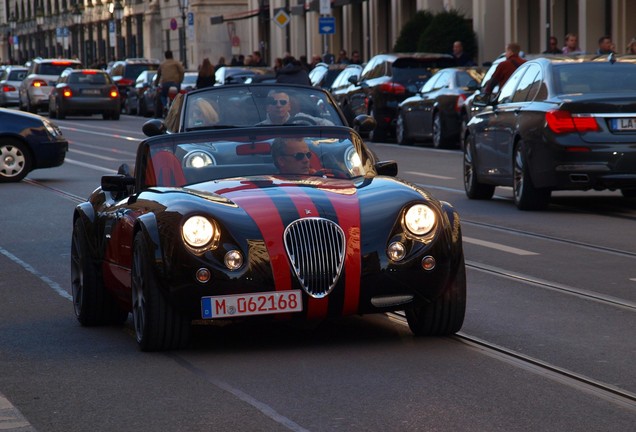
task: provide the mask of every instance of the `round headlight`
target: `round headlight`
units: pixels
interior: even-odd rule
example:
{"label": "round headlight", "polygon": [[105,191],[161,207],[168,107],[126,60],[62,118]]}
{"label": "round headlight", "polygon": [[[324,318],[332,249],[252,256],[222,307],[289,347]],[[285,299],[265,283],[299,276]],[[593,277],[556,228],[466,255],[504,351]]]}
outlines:
{"label": "round headlight", "polygon": [[226,253],[224,257],[224,262],[227,268],[231,270],[236,270],[240,268],[243,264],[243,257],[240,251],[236,250],[231,250]]}
{"label": "round headlight", "polygon": [[185,241],[188,245],[194,248],[200,248],[206,246],[214,238],[217,233],[214,225],[207,218],[200,216],[192,216],[185,221],[182,228],[182,234]]}
{"label": "round headlight", "polygon": [[405,223],[406,227],[411,233],[419,236],[424,235],[431,231],[435,227],[436,219],[435,212],[429,207],[423,204],[417,204],[409,208],[405,216]]}
{"label": "round headlight", "polygon": [[189,152],[184,158],[184,167],[201,168],[210,165],[214,165],[214,160],[212,156],[208,153],[204,151],[197,150]]}

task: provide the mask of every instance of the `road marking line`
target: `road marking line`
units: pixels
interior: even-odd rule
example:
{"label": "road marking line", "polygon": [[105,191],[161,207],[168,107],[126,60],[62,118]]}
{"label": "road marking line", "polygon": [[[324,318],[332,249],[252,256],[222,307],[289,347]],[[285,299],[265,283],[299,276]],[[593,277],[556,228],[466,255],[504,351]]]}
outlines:
{"label": "road marking line", "polygon": [[99,166],[82,162],[67,158],[66,158],[64,162],[64,163],[68,163],[93,169],[99,171],[111,174],[115,174],[116,170],[104,168]]}
{"label": "road marking line", "polygon": [[109,157],[107,156],[103,156],[97,155],[91,152],[87,152],[71,148],[70,147],[69,152],[72,153],[76,153],[84,155],[87,155],[94,158],[111,161],[119,161],[122,159]]}
{"label": "road marking line", "polygon": [[454,177],[450,177],[437,175],[419,172],[409,171],[405,171],[406,174],[410,174],[415,175],[426,177],[439,179],[446,180],[453,180],[456,178]]}
{"label": "road marking line", "polygon": [[26,420],[18,409],[5,397],[0,392],[0,431],[10,431],[31,432],[35,432],[35,428]]}
{"label": "road marking line", "polygon": [[464,236],[463,239],[464,242],[486,247],[518,255],[524,256],[535,255],[539,255],[538,253],[516,248],[497,243],[486,241]]}
{"label": "road marking line", "polygon": [[139,141],[144,138],[140,138],[134,137],[110,133],[104,133],[70,127],[60,126],[60,129],[89,134],[93,135],[104,136],[114,138],[118,138],[130,141]]}

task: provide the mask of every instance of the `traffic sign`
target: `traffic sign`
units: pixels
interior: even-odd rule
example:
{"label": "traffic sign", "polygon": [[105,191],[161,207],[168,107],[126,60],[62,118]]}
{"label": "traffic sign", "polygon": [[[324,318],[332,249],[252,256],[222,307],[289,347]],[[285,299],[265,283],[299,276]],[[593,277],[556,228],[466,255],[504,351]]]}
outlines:
{"label": "traffic sign", "polygon": [[289,22],[291,18],[285,11],[284,9],[279,9],[277,13],[274,16],[274,21],[280,28],[284,28]]}
{"label": "traffic sign", "polygon": [[335,17],[319,17],[319,34],[335,34]]}

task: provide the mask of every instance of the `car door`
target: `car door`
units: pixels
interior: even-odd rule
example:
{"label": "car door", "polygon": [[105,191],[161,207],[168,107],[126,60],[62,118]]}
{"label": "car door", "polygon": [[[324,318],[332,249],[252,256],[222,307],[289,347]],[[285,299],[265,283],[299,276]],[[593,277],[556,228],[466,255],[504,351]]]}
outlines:
{"label": "car door", "polygon": [[436,84],[444,74],[440,73],[432,76],[421,88],[419,92],[414,96],[410,97],[401,104],[402,117],[406,128],[408,130],[411,137],[422,139],[429,133],[430,127],[423,126],[430,116],[426,112],[430,104],[427,104],[427,96],[436,88]]}
{"label": "car door", "polygon": [[494,106],[490,106],[478,115],[479,126],[476,130],[475,141],[475,150],[478,160],[478,169],[481,176],[495,178],[499,184],[508,184],[512,171],[512,148],[514,135],[516,128],[517,116],[521,107],[519,102],[513,102],[513,95],[528,66],[524,64],[510,77],[501,90]]}
{"label": "car door", "polygon": [[421,115],[420,114],[421,123],[420,127],[422,131],[422,134],[432,138],[433,130],[434,111],[435,112],[438,102],[438,98],[441,93],[450,86],[453,76],[452,71],[439,71],[439,77],[427,92],[422,92]]}

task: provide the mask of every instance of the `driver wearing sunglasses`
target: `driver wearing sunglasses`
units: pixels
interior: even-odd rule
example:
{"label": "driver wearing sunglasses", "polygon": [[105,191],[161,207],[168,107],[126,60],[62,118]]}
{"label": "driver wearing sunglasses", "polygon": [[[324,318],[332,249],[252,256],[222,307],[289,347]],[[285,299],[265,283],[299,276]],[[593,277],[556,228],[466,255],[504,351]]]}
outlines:
{"label": "driver wearing sunglasses", "polygon": [[281,174],[312,174],[312,170],[310,166],[310,162],[312,155],[307,144],[303,138],[276,138],[272,144],[272,156],[275,164]]}

